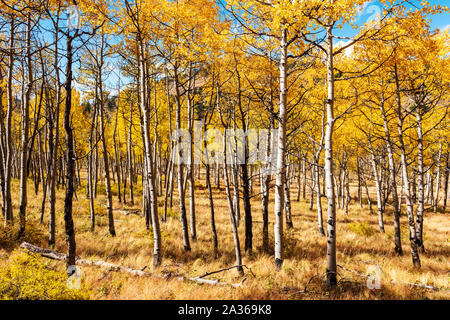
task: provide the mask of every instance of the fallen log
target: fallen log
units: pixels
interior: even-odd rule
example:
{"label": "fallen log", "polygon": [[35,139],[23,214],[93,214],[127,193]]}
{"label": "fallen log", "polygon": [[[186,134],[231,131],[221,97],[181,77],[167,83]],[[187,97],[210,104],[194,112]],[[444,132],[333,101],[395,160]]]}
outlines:
{"label": "fallen log", "polygon": [[[98,266],[112,271],[126,272],[135,276],[141,276],[152,277],[160,279],[175,279],[181,281],[188,281],[203,284],[226,286],[239,287],[247,280],[244,277],[240,283],[234,283],[222,282],[219,280],[215,280],[203,279],[204,276],[198,277],[186,277],[181,275],[161,274],[152,273],[144,271],[146,267],[139,269],[141,270],[114,264],[100,260],[93,260],[83,259],[77,256],[76,259],[76,264],[79,265]],[[66,261],[67,255],[52,250],[39,247],[26,242],[23,242],[20,246],[20,248],[24,249],[50,259],[61,261]]]}

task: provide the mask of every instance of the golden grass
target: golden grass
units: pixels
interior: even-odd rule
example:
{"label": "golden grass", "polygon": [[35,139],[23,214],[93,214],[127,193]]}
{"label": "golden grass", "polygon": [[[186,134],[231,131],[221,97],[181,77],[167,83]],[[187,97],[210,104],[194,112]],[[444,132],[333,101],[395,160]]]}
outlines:
{"label": "golden grass", "polygon": [[[254,252],[252,256],[243,255],[243,263],[251,269],[251,273],[246,270],[247,281],[239,288],[204,285],[181,281],[138,277],[93,267],[82,267],[85,284],[93,290],[95,299],[446,299],[450,298],[449,283],[449,245],[448,238],[450,227],[447,214],[425,212],[424,236],[426,253],[421,255],[422,269],[414,270],[411,261],[406,217],[402,215],[402,236],[404,255],[400,257],[395,255],[393,248],[393,216],[389,211],[385,216],[385,235],[378,232],[377,216],[369,214],[367,206],[360,208],[359,204],[352,200],[347,217],[340,208],[337,213],[337,235],[338,265],[365,275],[374,262],[382,268],[381,289],[367,289],[366,280],[339,267],[339,286],[331,292],[326,291],[323,279],[326,255],[326,238],[320,236],[317,230],[316,210],[310,211],[308,200],[295,201],[296,191],[292,190],[292,208],[294,229],[285,229],[285,260],[281,272],[275,272],[272,255],[263,253],[259,249],[261,242],[261,211],[259,197],[252,198]],[[234,265],[234,250],[227,204],[224,190],[214,189],[216,224],[219,241],[219,254],[216,260],[213,255],[209,205],[206,189],[201,187],[196,190],[197,231],[198,240],[191,243],[192,252],[184,252],[177,205],[161,227],[163,247],[163,263],[158,272],[171,272],[188,276],[199,276],[206,273]],[[145,219],[136,215],[124,215],[114,211],[117,236],[113,238],[108,234],[105,208],[100,205],[106,203],[105,195],[99,195],[96,200],[96,232],[90,232],[89,203],[83,191],[79,190],[78,200],[73,203],[77,248],[77,255],[90,259],[98,259],[139,269],[147,265],[147,270],[152,270],[152,233],[145,229]],[[30,182],[27,224],[27,241],[47,248],[48,212],[42,225],[38,222],[43,194],[35,195]],[[63,216],[64,191],[60,189],[57,196],[57,242],[54,250],[65,252]],[[11,251],[20,244],[11,229],[6,230],[2,225],[0,232],[8,239],[0,243],[0,267],[5,264]],[[241,280],[235,271],[231,270],[208,277],[236,283]],[[435,291],[409,286],[406,282],[432,285],[446,290]],[[271,214],[269,227],[271,246],[273,243],[273,217]],[[242,248],[244,237],[244,226],[242,221],[239,228]],[[364,230],[370,228],[376,232],[358,232],[358,224],[364,224]],[[62,269],[65,265],[60,262],[51,262],[55,269]],[[135,209],[141,205],[141,194],[135,197]],[[126,207],[114,197],[114,208]],[[17,217],[18,196],[13,197]],[[273,199],[271,198],[269,212],[273,212]],[[13,182],[13,190],[18,190],[17,181]],[[298,292],[303,290],[309,281],[307,293]],[[323,217],[326,222],[326,210]]]}

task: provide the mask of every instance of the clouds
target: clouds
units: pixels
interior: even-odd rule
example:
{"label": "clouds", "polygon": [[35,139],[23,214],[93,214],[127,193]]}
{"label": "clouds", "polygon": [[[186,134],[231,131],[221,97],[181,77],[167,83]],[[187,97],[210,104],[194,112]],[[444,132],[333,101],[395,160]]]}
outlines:
{"label": "clouds", "polygon": [[[348,57],[351,57],[353,53],[353,45],[349,47],[345,49],[344,48],[343,54]],[[350,40],[346,41],[340,41],[335,44],[336,49],[340,48],[350,43],[352,41]]]}

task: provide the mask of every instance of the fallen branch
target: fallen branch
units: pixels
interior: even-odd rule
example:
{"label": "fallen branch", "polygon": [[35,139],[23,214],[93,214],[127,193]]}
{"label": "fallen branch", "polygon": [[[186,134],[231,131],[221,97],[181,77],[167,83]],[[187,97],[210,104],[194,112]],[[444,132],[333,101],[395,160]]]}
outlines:
{"label": "fallen branch", "polygon": [[203,278],[210,275],[222,272],[227,271],[231,269],[240,267],[244,267],[249,270],[252,275],[255,276],[251,270],[250,268],[245,265],[237,265],[233,266],[226,268],[211,272],[204,274],[196,278]]}
{"label": "fallen branch", "polygon": [[[106,268],[110,270],[117,271],[126,272],[136,276],[153,276],[160,277],[159,275],[151,274],[147,272],[140,270],[136,270],[131,268],[118,265],[99,260],[91,260],[83,259],[77,256],[76,259],[76,265],[87,265],[92,266],[92,265],[101,267]],[[34,253],[40,254],[41,256],[55,260],[66,261],[67,255],[48,249],[38,247],[24,241],[19,247]]]}
{"label": "fallen branch", "polygon": [[[152,277],[160,279],[175,279],[181,281],[189,281],[204,284],[225,286],[240,287],[245,282],[246,278],[243,278],[241,282],[237,283],[220,282],[220,280],[210,280],[199,277],[195,277],[193,278],[180,275],[150,273],[145,271],[146,266],[140,270],[114,264],[100,260],[93,260],[83,259],[77,256],[76,259],[76,264],[79,265],[98,266],[112,271],[119,271],[128,273],[137,276],[141,276]],[[39,247],[23,241],[19,248],[25,249],[31,252],[39,254],[44,257],[55,260],[62,261],[66,261],[68,255],[51,250]]]}

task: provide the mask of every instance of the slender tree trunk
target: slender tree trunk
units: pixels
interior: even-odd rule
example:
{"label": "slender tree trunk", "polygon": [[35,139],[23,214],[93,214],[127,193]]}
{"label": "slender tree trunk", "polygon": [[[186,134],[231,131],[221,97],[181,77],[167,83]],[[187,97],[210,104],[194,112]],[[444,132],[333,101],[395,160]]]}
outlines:
{"label": "slender tree trunk", "polygon": [[[191,249],[189,238],[189,233],[187,219],[186,215],[185,198],[183,167],[182,161],[183,157],[181,145],[181,135],[179,134],[177,138],[177,145],[178,169],[177,173],[178,187],[179,196],[180,218],[182,224],[182,228],[184,247],[185,251],[190,251]],[[181,128],[181,105],[179,89],[178,72],[177,66],[175,66],[174,71],[175,75],[174,79],[175,83],[176,97],[176,130],[179,132]]]}
{"label": "slender tree trunk", "polygon": [[278,117],[279,126],[278,126],[276,171],[275,194],[275,202],[274,206],[275,220],[274,230],[275,252],[275,266],[276,270],[281,270],[284,257],[283,238],[283,219],[284,197],[284,186],[286,177],[285,172],[285,161],[286,157],[285,153],[286,141],[287,97],[287,31],[286,27],[283,24],[282,28],[280,46],[281,50],[280,67],[280,99]]}
{"label": "slender tree trunk", "polygon": [[162,259],[161,236],[157,206],[157,199],[155,187],[155,175],[152,154],[152,146],[151,142],[149,121],[150,117],[150,112],[146,97],[146,85],[148,85],[146,74],[146,70],[144,58],[144,44],[142,40],[139,40],[139,46],[140,54],[138,59],[140,72],[139,74],[140,78],[140,103],[143,116],[144,136],[145,151],[144,153],[146,165],[145,169],[146,171],[146,190],[148,191],[150,199],[150,205],[151,219],[153,230],[153,240],[154,244],[153,259],[153,265],[156,269],[161,263]]}
{"label": "slender tree trunk", "polygon": [[[292,214],[291,210],[290,189],[290,181],[289,174],[286,174],[286,178],[284,186],[284,203],[286,219],[286,225],[288,229],[292,229],[293,227]],[[289,164],[286,168],[290,169]],[[287,159],[285,163],[288,163]]]}
{"label": "slender tree trunk", "polygon": [[[60,78],[59,73],[58,59],[55,59],[54,65],[56,82],[55,107],[52,119],[52,123],[54,126],[54,132],[53,147],[50,154],[51,169],[49,173],[50,177],[49,186],[49,237],[48,242],[50,247],[54,245],[56,240],[56,184],[58,173],[58,157],[59,135],[60,102],[61,96]],[[56,26],[55,37],[55,57],[58,57],[58,38],[59,30]],[[57,18],[56,25],[58,25],[59,19],[59,15]],[[69,221],[70,217],[68,217]]]}
{"label": "slender tree trunk", "polygon": [[65,95],[64,127],[66,135],[66,169],[66,177],[65,181],[66,183],[64,209],[65,230],[67,251],[67,258],[66,262],[68,275],[70,276],[71,269],[75,264],[76,246],[74,225],[72,215],[72,205],[74,190],[74,182],[73,184],[75,165],[75,159],[73,141],[73,132],[70,121],[72,100],[72,42],[73,38],[69,33],[67,36],[67,53],[66,72]]}
{"label": "slender tree trunk", "polygon": [[389,129],[389,125],[384,106],[385,101],[383,96],[381,100],[380,107],[381,112],[383,120],[385,136],[385,140],[387,149],[389,168],[390,175],[389,179],[391,184],[392,196],[394,211],[394,230],[395,248],[395,252],[400,255],[402,254],[401,240],[400,227],[400,221],[401,207],[399,201],[397,192],[396,173],[394,158],[393,144],[391,138]]}
{"label": "slender tree trunk", "polygon": [[422,235],[423,231],[424,202],[424,174],[423,151],[423,144],[422,121],[422,115],[419,107],[416,113],[417,126],[418,142],[417,151],[418,149],[418,177],[417,182],[418,186],[417,209],[417,221],[416,228],[418,245],[418,249],[420,253],[424,253],[425,251],[423,243],[423,239]]}
{"label": "slender tree trunk", "polygon": [[27,50],[26,58],[27,60],[27,73],[28,77],[27,82],[27,86],[25,96],[25,101],[23,102],[22,117],[22,143],[21,141],[22,148],[21,152],[20,191],[19,218],[19,227],[18,236],[21,237],[25,235],[26,219],[27,197],[27,188],[28,162],[27,164],[28,156],[28,148],[29,114],[29,109],[31,93],[33,86],[33,76],[31,50],[31,17],[28,15],[27,22],[26,38]]}
{"label": "slender tree trunk", "polygon": [[11,124],[12,120],[13,104],[13,84],[14,52],[14,45],[15,29],[14,19],[12,16],[10,26],[10,39],[9,43],[10,51],[9,53],[7,87],[7,98],[8,102],[6,118],[6,159],[4,167],[5,171],[5,196],[3,200],[3,206],[5,214],[5,225],[9,222],[13,221],[12,203],[11,196],[11,189],[12,161],[13,148],[12,141],[12,131]]}
{"label": "slender tree trunk", "polygon": [[319,163],[318,161],[320,156],[320,152],[319,150],[314,158],[315,176],[315,184],[317,209],[318,223],[318,230],[321,236],[325,236],[325,234],[323,226],[323,221],[322,208],[321,199],[320,182],[319,184],[320,178],[320,172]]}
{"label": "slender tree trunk", "polygon": [[415,268],[420,268],[421,265],[418,250],[416,233],[413,208],[412,199],[410,192],[410,185],[408,175],[407,166],[406,151],[404,142],[403,137],[403,119],[401,102],[399,81],[398,76],[397,67],[395,64],[394,70],[396,89],[397,115],[398,121],[397,123],[399,139],[399,146],[401,154],[401,160],[403,177],[405,194],[409,227],[410,233],[410,237],[411,251],[413,263]]}
{"label": "slender tree trunk", "polygon": [[333,132],[335,119],[334,118],[334,87],[333,46],[333,40],[332,29],[334,24],[327,27],[327,39],[328,43],[327,54],[327,98],[326,109],[327,117],[325,139],[325,167],[327,204],[328,202],[327,215],[327,282],[326,280],[327,287],[335,287],[337,283],[336,243],[336,214],[333,172]]}
{"label": "slender tree trunk", "polygon": [[93,160],[94,162],[93,155],[93,139],[95,124],[95,120],[97,116],[97,108],[95,103],[93,107],[94,108],[93,113],[91,126],[89,138],[89,146],[90,150],[88,158],[88,173],[87,180],[88,190],[90,209],[91,231],[92,233],[95,229],[95,210],[94,201],[93,178]]}
{"label": "slender tree trunk", "polygon": [[445,213],[447,204],[448,192],[449,179],[450,171],[450,165],[449,158],[450,160],[449,153],[449,147],[447,146],[446,160],[445,164],[444,181],[444,192],[443,207],[443,211],[441,212]]}
{"label": "slender tree trunk", "polygon": [[[369,142],[371,157],[371,164],[374,178],[376,187],[377,203],[378,220],[380,232],[384,234],[384,228],[383,213],[384,215],[383,202],[382,189],[380,175],[377,168],[377,162],[375,154],[372,146],[371,137],[368,138]],[[401,238],[399,238],[395,237],[395,241],[396,247],[397,249],[397,240],[401,241]],[[400,252],[401,250],[401,245],[400,247]]]}
{"label": "slender tree trunk", "polygon": [[[441,167],[442,147],[442,142],[440,142],[439,145],[439,150],[436,163],[436,190],[434,195],[433,212],[436,213],[438,208],[439,196],[440,187],[441,175]],[[418,239],[418,240],[420,243],[420,240]]]}
{"label": "slender tree trunk", "polygon": [[121,181],[120,166],[118,153],[120,152],[120,136],[119,139],[119,143],[117,143],[116,138],[118,119],[119,110],[120,98],[120,87],[118,92],[119,96],[117,99],[117,108],[115,118],[115,122],[113,134],[114,152],[114,159],[115,159],[114,163],[117,179],[117,188],[118,194],[117,194],[119,202],[120,203],[122,202],[121,189]]}
{"label": "slender tree trunk", "polygon": [[189,71],[189,75],[187,97],[187,111],[188,115],[187,120],[187,126],[189,135],[188,150],[187,149],[188,157],[188,161],[187,170],[189,186],[189,204],[190,222],[191,240],[196,242],[197,238],[196,225],[195,200],[195,180],[193,152],[193,113],[192,98],[190,92],[191,88],[192,76],[192,67],[190,64]]}
{"label": "slender tree trunk", "polygon": [[[210,173],[210,168],[208,148],[206,139],[203,139],[203,144],[205,152],[206,159],[205,169],[206,167],[206,183],[208,190],[208,195],[210,207],[211,217],[211,226],[213,238],[213,247],[214,257],[217,258],[218,252],[218,240],[215,222],[215,215],[213,198],[211,182]],[[203,128],[203,131],[206,132],[207,126],[205,121]]]}
{"label": "slender tree trunk", "polygon": [[237,225],[233,206],[229,180],[228,174],[227,161],[227,136],[226,129],[223,138],[223,154],[224,162],[223,166],[224,174],[225,185],[228,202],[229,209],[234,243],[235,251],[236,263],[238,273],[241,275],[243,274],[242,261],[238,229]]}
{"label": "slender tree trunk", "polygon": [[[267,253],[269,250],[269,209],[268,207],[270,194],[269,189],[271,178],[271,171],[272,167],[271,160],[271,143],[273,138],[271,134],[271,130],[273,126],[274,119],[271,117],[267,136],[265,153],[266,159],[266,164],[261,164],[263,172],[261,172],[261,195],[262,217],[263,222],[262,229],[262,247],[263,251]],[[273,105],[271,105],[271,111],[273,111]]]}
{"label": "slender tree trunk", "polygon": [[[99,94],[100,96],[98,101],[99,105],[100,127],[100,137],[102,145],[103,157],[104,170],[105,178],[106,194],[107,202],[107,210],[109,231],[110,235],[114,237],[116,235],[114,223],[111,185],[109,167],[109,162],[108,155],[107,144],[105,136],[104,111],[103,89],[102,88],[103,85],[102,80],[101,69],[99,69],[98,76],[98,82]],[[103,66],[103,62],[101,62],[100,66]],[[103,45],[103,39],[102,41],[102,47]]]}

